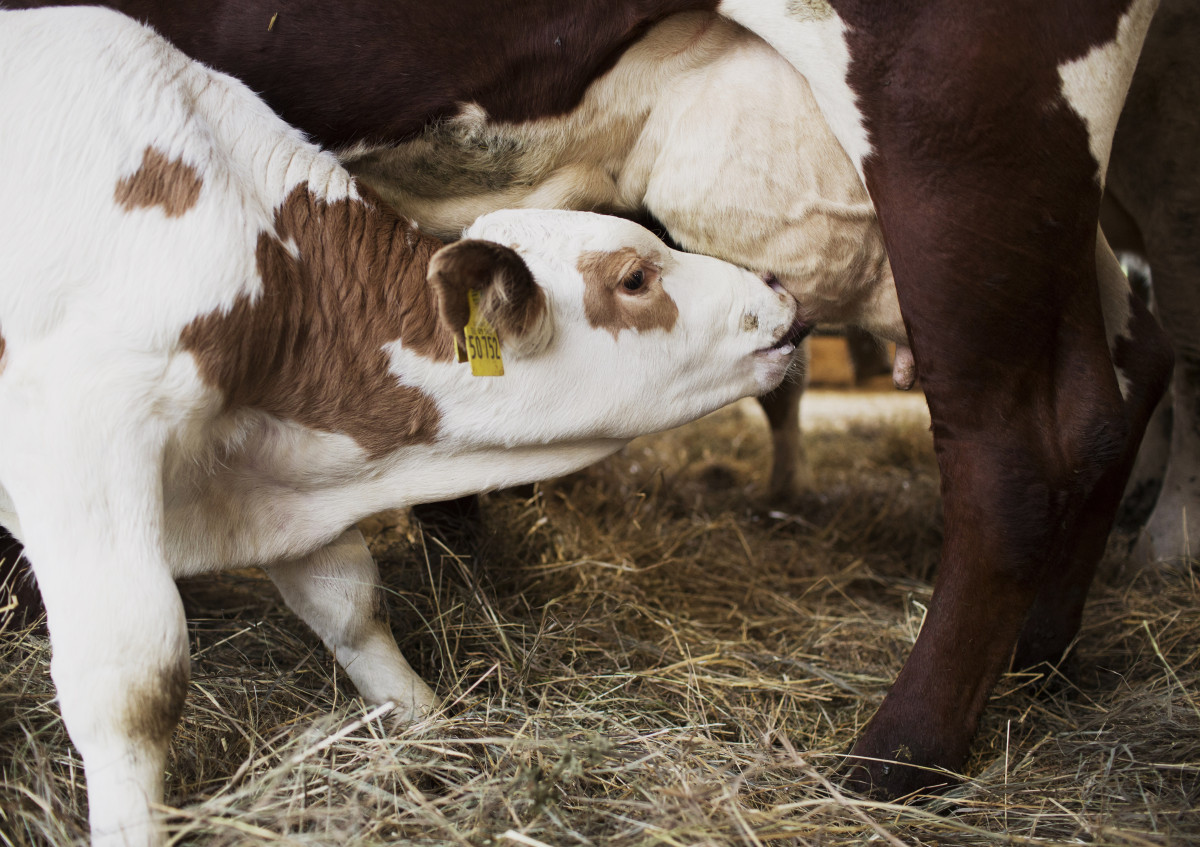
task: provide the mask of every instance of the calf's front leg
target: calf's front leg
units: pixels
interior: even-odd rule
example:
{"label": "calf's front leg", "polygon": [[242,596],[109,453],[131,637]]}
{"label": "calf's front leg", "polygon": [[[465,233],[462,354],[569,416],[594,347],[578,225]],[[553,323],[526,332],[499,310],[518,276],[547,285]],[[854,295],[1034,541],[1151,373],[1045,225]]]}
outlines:
{"label": "calf's front leg", "polygon": [[272,565],[266,569],[288,606],[310,626],[333,653],[366,701],[375,705],[391,701],[396,704],[396,717],[402,720],[416,719],[433,710],[437,700],[433,692],[412,669],[401,653],[388,624],[387,608],[376,565],[360,531],[351,528],[330,544],[302,558]]}

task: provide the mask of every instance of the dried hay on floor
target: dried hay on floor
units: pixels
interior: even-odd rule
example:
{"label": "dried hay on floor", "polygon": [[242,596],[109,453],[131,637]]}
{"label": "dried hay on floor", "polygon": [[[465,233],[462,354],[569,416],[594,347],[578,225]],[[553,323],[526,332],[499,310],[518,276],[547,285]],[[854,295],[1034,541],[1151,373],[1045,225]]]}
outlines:
{"label": "dried hay on floor", "polygon": [[[374,543],[391,595],[392,624],[410,661],[448,702],[446,717],[399,730],[363,706],[320,643],[282,607],[269,583],[251,573],[185,583],[194,673],[185,716],[172,744],[168,783],[172,829],[179,844],[426,845],[982,844],[1182,844],[1200,841],[1200,568],[1140,574],[1116,554],[1103,563],[1077,645],[1061,671],[1004,677],[988,710],[962,784],[923,806],[889,806],[842,796],[834,783],[837,760],[875,709],[916,636],[930,593],[940,536],[936,470],[924,421],[832,424],[834,399],[806,399],[814,492],[791,504],[761,502],[767,433],[752,405],[737,405],[691,427],[637,442],[608,462],[529,492],[492,494],[484,503],[489,539],[478,559],[457,559],[427,545],[401,515],[376,518]],[[46,641],[28,632],[0,637],[0,845],[78,844],[86,833],[82,772],[53,705]]]}

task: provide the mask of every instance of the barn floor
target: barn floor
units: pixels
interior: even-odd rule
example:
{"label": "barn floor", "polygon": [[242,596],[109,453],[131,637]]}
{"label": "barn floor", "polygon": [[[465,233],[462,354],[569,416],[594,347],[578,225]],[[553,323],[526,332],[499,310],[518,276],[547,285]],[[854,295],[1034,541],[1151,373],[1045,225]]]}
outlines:
{"label": "barn floor", "polygon": [[[1006,676],[998,685],[961,784],[926,803],[895,807],[844,796],[835,785],[837,760],[878,705],[916,636],[930,593],[940,538],[939,484],[920,395],[811,392],[803,406],[813,489],[792,503],[764,501],[767,431],[755,404],[742,402],[681,430],[639,440],[607,462],[555,482],[486,497],[484,539],[476,556],[452,556],[397,513],[366,522],[391,595],[392,624],[411,663],[447,701],[440,719],[398,729],[362,705],[320,643],[281,606],[268,582],[248,572],[184,584],[193,646],[193,676],[185,716],[173,743],[167,789],[174,843],[216,845],[536,845],[987,844],[1200,845],[1200,567],[1147,571],[1132,566],[1123,553],[1129,539],[1114,539],[1091,596],[1080,637],[1060,669]],[[52,704],[47,641],[29,630],[0,635],[0,845],[82,844],[86,820],[81,768]]]}

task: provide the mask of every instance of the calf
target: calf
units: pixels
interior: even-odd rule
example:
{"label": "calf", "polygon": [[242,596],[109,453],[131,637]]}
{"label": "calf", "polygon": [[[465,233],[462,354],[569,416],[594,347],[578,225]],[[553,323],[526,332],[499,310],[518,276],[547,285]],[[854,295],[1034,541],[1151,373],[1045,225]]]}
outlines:
{"label": "calf", "polygon": [[353,522],[375,511],[565,473],[605,456],[638,434],[677,425],[733,400],[775,388],[804,329],[794,301],[773,282],[710,258],[677,253],[628,221],[586,213],[509,211],[484,217],[450,247],[423,233],[354,181],[333,156],[307,143],[241,84],[188,59],[148,29],[110,10],[0,11],[0,105],[6,117],[1,173],[0,379],[0,521],[25,544],[45,601],[54,654],[52,670],[66,727],[85,761],[93,837],[97,844],[151,844],[160,840],[151,809],[160,800],[167,743],[182,706],[188,673],[186,629],[174,578],[231,567],[264,566],[291,607],[326,641],[366,700],[395,703],[399,716],[413,718],[434,706],[434,694],[409,668],[388,628],[373,561]]}

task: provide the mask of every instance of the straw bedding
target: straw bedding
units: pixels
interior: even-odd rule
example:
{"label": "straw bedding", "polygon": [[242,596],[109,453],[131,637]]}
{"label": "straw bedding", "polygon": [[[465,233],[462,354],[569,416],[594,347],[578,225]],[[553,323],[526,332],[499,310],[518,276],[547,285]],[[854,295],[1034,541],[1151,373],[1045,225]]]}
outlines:
{"label": "straw bedding", "polygon": [[[392,625],[410,662],[447,702],[442,717],[400,728],[362,702],[316,638],[286,610],[260,574],[240,573],[182,584],[194,653],[188,705],[173,742],[166,787],[175,844],[475,845],[1046,844],[1200,844],[1200,570],[1187,563],[1147,572],[1130,564],[1124,538],[1115,538],[1094,587],[1078,642],[1060,667],[1001,679],[959,785],[924,803],[901,806],[866,802],[839,791],[837,761],[878,704],[916,637],[931,590],[940,539],[939,487],[926,421],[875,398],[884,415],[845,422],[832,395],[806,399],[813,492],[790,504],[763,501],[766,433],[753,404],[742,403],[680,430],[640,440],[610,460],[564,480],[486,497],[483,541],[476,556],[455,555],[397,513],[366,522],[390,593]],[[87,835],[82,768],[52,704],[48,642],[34,630],[10,628],[0,635],[0,845],[80,844]]]}

